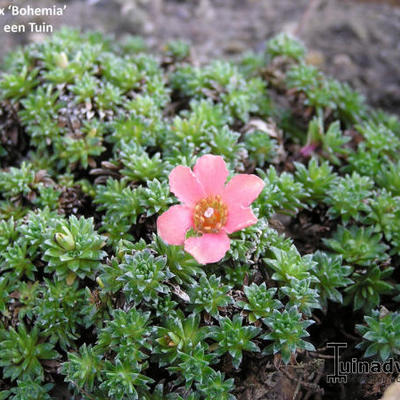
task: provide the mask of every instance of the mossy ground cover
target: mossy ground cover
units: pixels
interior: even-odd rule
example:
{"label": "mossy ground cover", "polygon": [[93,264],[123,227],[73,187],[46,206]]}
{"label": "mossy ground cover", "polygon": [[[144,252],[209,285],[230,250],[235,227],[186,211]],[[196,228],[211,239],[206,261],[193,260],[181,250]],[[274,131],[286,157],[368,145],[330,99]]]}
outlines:
{"label": "mossy ground cover", "polygon": [[[68,384],[69,399],[238,399],[294,396],[336,398],[341,389],[324,381],[332,366],[326,360],[326,341],[349,341],[349,356],[383,360],[398,356],[400,349],[399,285],[400,223],[400,124],[397,118],[369,107],[363,98],[348,86],[330,78],[305,62],[305,50],[299,42],[282,35],[270,40],[262,54],[245,54],[239,62],[216,61],[199,67],[191,60],[190,47],[182,42],[171,42],[162,54],[150,54],[138,37],[119,43],[98,34],[62,30],[47,41],[12,52],[4,63],[0,82],[0,192],[0,366],[0,399],[57,399],[64,381]],[[239,173],[254,174],[264,180],[264,188],[251,207],[259,222],[230,235],[230,251],[217,263],[201,265],[181,247],[166,244],[157,233],[156,218],[178,202],[168,187],[169,173],[178,165],[192,167],[205,153],[222,156],[232,176]],[[368,399],[378,398],[383,385],[374,384],[366,375],[363,385],[352,382],[351,390]]]}

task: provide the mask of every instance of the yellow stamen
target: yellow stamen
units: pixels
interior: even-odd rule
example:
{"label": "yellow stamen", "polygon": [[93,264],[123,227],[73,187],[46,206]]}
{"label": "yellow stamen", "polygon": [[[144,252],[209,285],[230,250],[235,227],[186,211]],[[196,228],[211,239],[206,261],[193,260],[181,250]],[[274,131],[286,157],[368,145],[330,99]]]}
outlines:
{"label": "yellow stamen", "polygon": [[222,200],[221,195],[211,195],[202,199],[195,205],[194,210],[193,217],[194,227],[197,232],[204,233],[218,233],[221,229],[226,223],[228,214],[228,209],[226,204]]}

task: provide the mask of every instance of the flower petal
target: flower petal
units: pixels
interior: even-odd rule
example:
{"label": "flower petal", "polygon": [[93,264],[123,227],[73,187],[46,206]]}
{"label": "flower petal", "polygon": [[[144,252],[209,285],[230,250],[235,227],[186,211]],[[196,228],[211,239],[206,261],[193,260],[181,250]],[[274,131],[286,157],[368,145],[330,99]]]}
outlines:
{"label": "flower petal", "polygon": [[170,172],[169,179],[170,189],[182,203],[190,206],[195,204],[199,200],[205,196],[204,191],[201,185],[189,167],[183,166],[177,166]]}
{"label": "flower petal", "polygon": [[185,242],[184,249],[194,257],[199,264],[204,264],[217,262],[221,260],[230,247],[230,241],[228,237],[225,232],[221,232],[216,234],[211,233],[209,234],[205,234],[200,237],[192,237],[188,238]]}
{"label": "flower petal", "polygon": [[186,232],[192,227],[192,210],[187,207],[180,205],[176,205],[171,207],[165,212],[157,218],[157,231],[161,238],[167,243],[171,245],[180,245],[184,244]]}
{"label": "flower petal", "polygon": [[236,205],[249,206],[258,196],[262,190],[264,186],[264,181],[256,175],[250,174],[238,174],[233,177],[227,184],[225,188],[222,196],[224,201],[229,205]]}
{"label": "flower petal", "polygon": [[229,206],[227,222],[223,229],[229,234],[234,232],[240,230],[257,223],[257,219],[250,207],[244,207],[239,205]]}
{"label": "flower petal", "polygon": [[229,173],[225,163],[222,157],[208,154],[203,156],[198,159],[193,169],[195,175],[203,187],[206,195],[214,194],[214,195],[223,193],[225,182],[227,178]]}

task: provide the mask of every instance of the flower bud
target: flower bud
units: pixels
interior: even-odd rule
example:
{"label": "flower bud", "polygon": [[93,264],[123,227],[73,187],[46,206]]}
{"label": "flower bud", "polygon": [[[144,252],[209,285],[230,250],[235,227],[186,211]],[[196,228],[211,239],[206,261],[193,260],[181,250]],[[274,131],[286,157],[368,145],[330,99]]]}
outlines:
{"label": "flower bud", "polygon": [[75,247],[75,242],[74,238],[72,234],[68,229],[63,230],[67,233],[63,233],[59,232],[54,235],[54,239],[59,246],[68,251],[73,250]]}
{"label": "flower bud", "polygon": [[56,65],[61,68],[63,69],[67,68],[69,63],[68,58],[65,52],[61,52],[61,53],[55,55]]}

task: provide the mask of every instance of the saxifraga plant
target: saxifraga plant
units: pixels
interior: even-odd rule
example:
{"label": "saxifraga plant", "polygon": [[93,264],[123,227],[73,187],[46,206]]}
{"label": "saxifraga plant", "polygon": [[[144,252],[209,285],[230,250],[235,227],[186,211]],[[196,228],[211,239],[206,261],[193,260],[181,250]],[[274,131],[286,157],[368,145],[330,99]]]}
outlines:
{"label": "saxifraga plant", "polygon": [[[349,322],[361,336],[358,344],[367,356],[385,358],[398,356],[398,316],[391,301],[397,301],[399,287],[397,269],[400,250],[399,118],[369,107],[361,95],[308,63],[304,46],[291,36],[281,35],[268,41],[264,53],[248,53],[239,61],[216,61],[194,66],[190,45],[178,42],[168,43],[160,55],[153,55],[140,38],[132,37],[120,44],[98,33],[62,29],[46,40],[12,52],[5,60],[0,79],[0,342],[1,400],[48,400],[58,389],[58,381],[65,379],[73,398],[124,400],[235,400],[248,367],[262,358],[278,368],[280,360],[301,369],[306,366],[318,340],[309,326],[320,317],[322,330],[333,312],[340,318],[354,311],[354,321]],[[212,187],[220,180],[232,188],[209,203],[230,202],[228,215],[220,218],[229,232],[218,245],[214,235],[209,253],[223,244],[223,259],[204,266],[196,248],[184,246],[203,233],[195,232],[184,212],[197,206],[204,185],[182,185],[184,177],[201,181],[197,161],[220,156],[226,168],[210,167]],[[159,230],[158,218],[177,206],[180,211],[169,229],[185,234],[169,245]],[[198,218],[215,218],[213,207],[198,214]],[[235,188],[235,179],[254,179],[246,184]],[[245,208],[246,217],[241,224],[234,217]],[[173,170],[180,172],[177,180],[170,179]]]}

